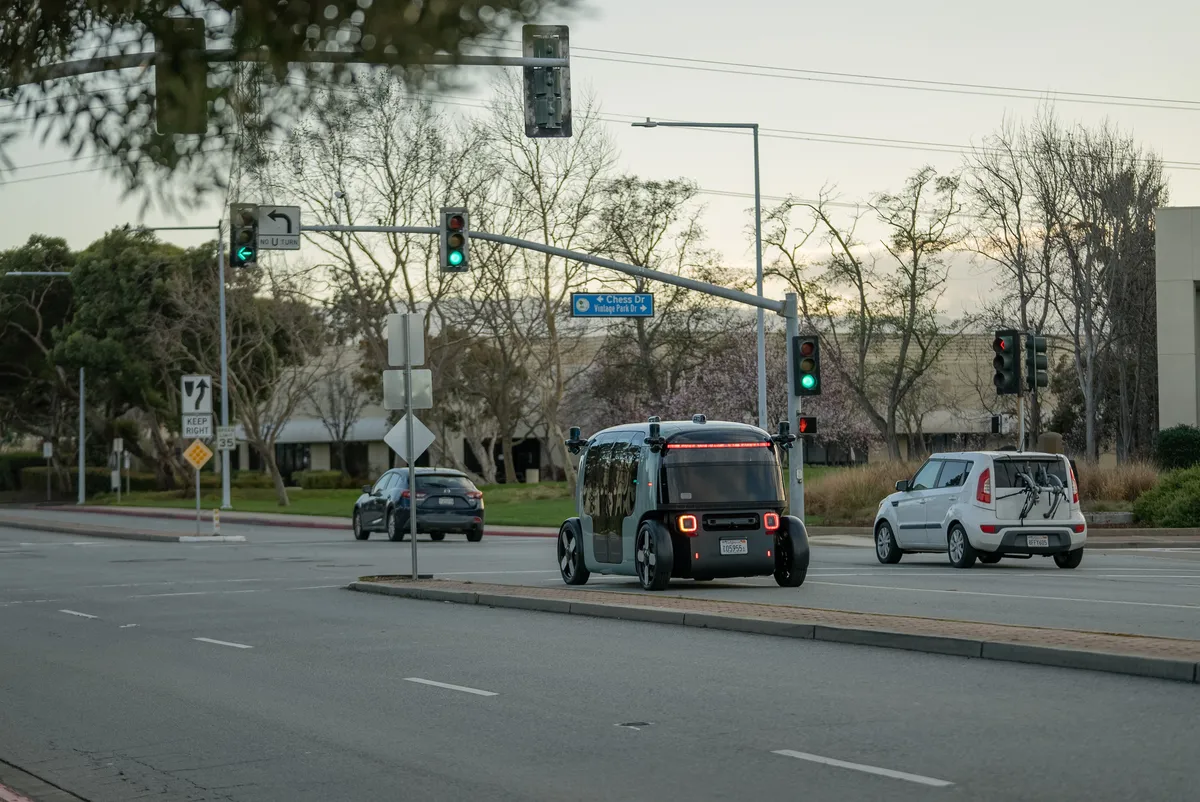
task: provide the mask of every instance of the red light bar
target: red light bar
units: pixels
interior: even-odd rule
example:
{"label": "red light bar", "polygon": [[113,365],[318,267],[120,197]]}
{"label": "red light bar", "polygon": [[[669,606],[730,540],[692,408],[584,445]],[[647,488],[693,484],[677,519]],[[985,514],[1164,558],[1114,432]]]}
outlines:
{"label": "red light bar", "polygon": [[739,443],[669,443],[670,449],[689,449],[712,448],[739,448],[770,447],[771,442],[743,442]]}

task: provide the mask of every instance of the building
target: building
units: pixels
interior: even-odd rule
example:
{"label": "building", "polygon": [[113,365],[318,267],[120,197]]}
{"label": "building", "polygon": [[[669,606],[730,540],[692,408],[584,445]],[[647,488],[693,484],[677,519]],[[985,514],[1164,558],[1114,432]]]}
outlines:
{"label": "building", "polygon": [[1181,424],[1200,425],[1200,207],[1160,208],[1155,212],[1158,380],[1159,384],[1159,425],[1164,428]]}

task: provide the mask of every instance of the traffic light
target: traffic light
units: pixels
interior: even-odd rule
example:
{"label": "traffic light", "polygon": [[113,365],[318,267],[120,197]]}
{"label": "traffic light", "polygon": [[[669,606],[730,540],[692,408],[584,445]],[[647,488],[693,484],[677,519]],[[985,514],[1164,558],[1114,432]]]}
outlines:
{"label": "traffic light", "polygon": [[255,265],[257,261],[258,239],[258,206],[254,204],[230,204],[230,250],[232,267],[243,267]]}
{"label": "traffic light", "polygon": [[817,430],[817,418],[814,416],[798,416],[797,432],[802,436],[811,436],[816,434]]}
{"label": "traffic light", "polygon": [[1047,338],[1034,334],[1028,336],[1025,355],[1026,377],[1026,385],[1028,389],[1034,391],[1038,388],[1048,387],[1048,362],[1046,354],[1047,348]]}
{"label": "traffic light", "polygon": [[[571,137],[571,103],[569,67],[524,67],[523,71],[524,87],[524,106],[526,137]],[[569,58],[569,27],[560,25],[524,25],[523,30],[523,56],[539,58]]]}
{"label": "traffic light", "polygon": [[818,336],[798,336],[793,338],[792,348],[794,393],[798,396],[815,396],[821,394],[820,365],[820,341]]}
{"label": "traffic light", "polygon": [[440,244],[441,271],[447,273],[469,273],[469,221],[466,209],[459,207],[444,207],[441,211]]}
{"label": "traffic light", "polygon": [[994,373],[994,381],[998,395],[1017,395],[1021,394],[1020,340],[1018,332],[1014,330],[1001,330],[996,332],[993,344],[993,349],[996,355],[993,360]]}
{"label": "traffic light", "polygon": [[176,18],[169,21],[171,29],[156,37],[155,46],[157,56],[155,64],[155,115],[156,129],[159,134],[206,134],[208,126],[208,68],[204,19],[196,18]]}

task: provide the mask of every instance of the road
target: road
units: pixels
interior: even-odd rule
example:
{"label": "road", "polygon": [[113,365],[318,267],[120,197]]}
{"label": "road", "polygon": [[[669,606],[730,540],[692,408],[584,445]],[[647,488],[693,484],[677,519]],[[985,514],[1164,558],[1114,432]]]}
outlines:
{"label": "road", "polygon": [[[1200,780],[1192,735],[1200,692],[1180,683],[722,632],[395,599],[348,592],[337,587],[363,573],[398,573],[407,568],[408,544],[354,543],[344,531],[257,529],[253,543],[189,545],[89,539],[0,528],[0,711],[0,757],[93,800],[479,800],[812,798],[816,799],[1069,799],[1187,798]],[[1155,572],[1140,582],[1027,567],[953,574],[956,584],[1076,582],[1098,594],[1125,588],[1161,595],[1195,582],[1200,565],[1180,554],[1090,555],[1085,565],[1119,574]],[[552,581],[553,562],[552,540],[498,539],[423,545],[423,565],[437,573],[497,581]],[[844,585],[902,582],[878,575],[870,550],[820,549],[812,584],[791,593],[806,603],[875,592]],[[936,559],[891,571],[910,585],[939,582]],[[780,589],[724,587],[715,593],[780,598]]]}

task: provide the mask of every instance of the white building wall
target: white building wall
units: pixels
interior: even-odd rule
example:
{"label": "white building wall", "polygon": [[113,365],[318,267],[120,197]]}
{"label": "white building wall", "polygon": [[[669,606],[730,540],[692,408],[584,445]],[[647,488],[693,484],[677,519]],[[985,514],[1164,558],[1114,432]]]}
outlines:
{"label": "white building wall", "polygon": [[1160,418],[1160,426],[1164,428],[1179,424],[1200,425],[1200,296],[1196,293],[1200,284],[1200,207],[1156,209],[1156,260],[1157,336]]}

